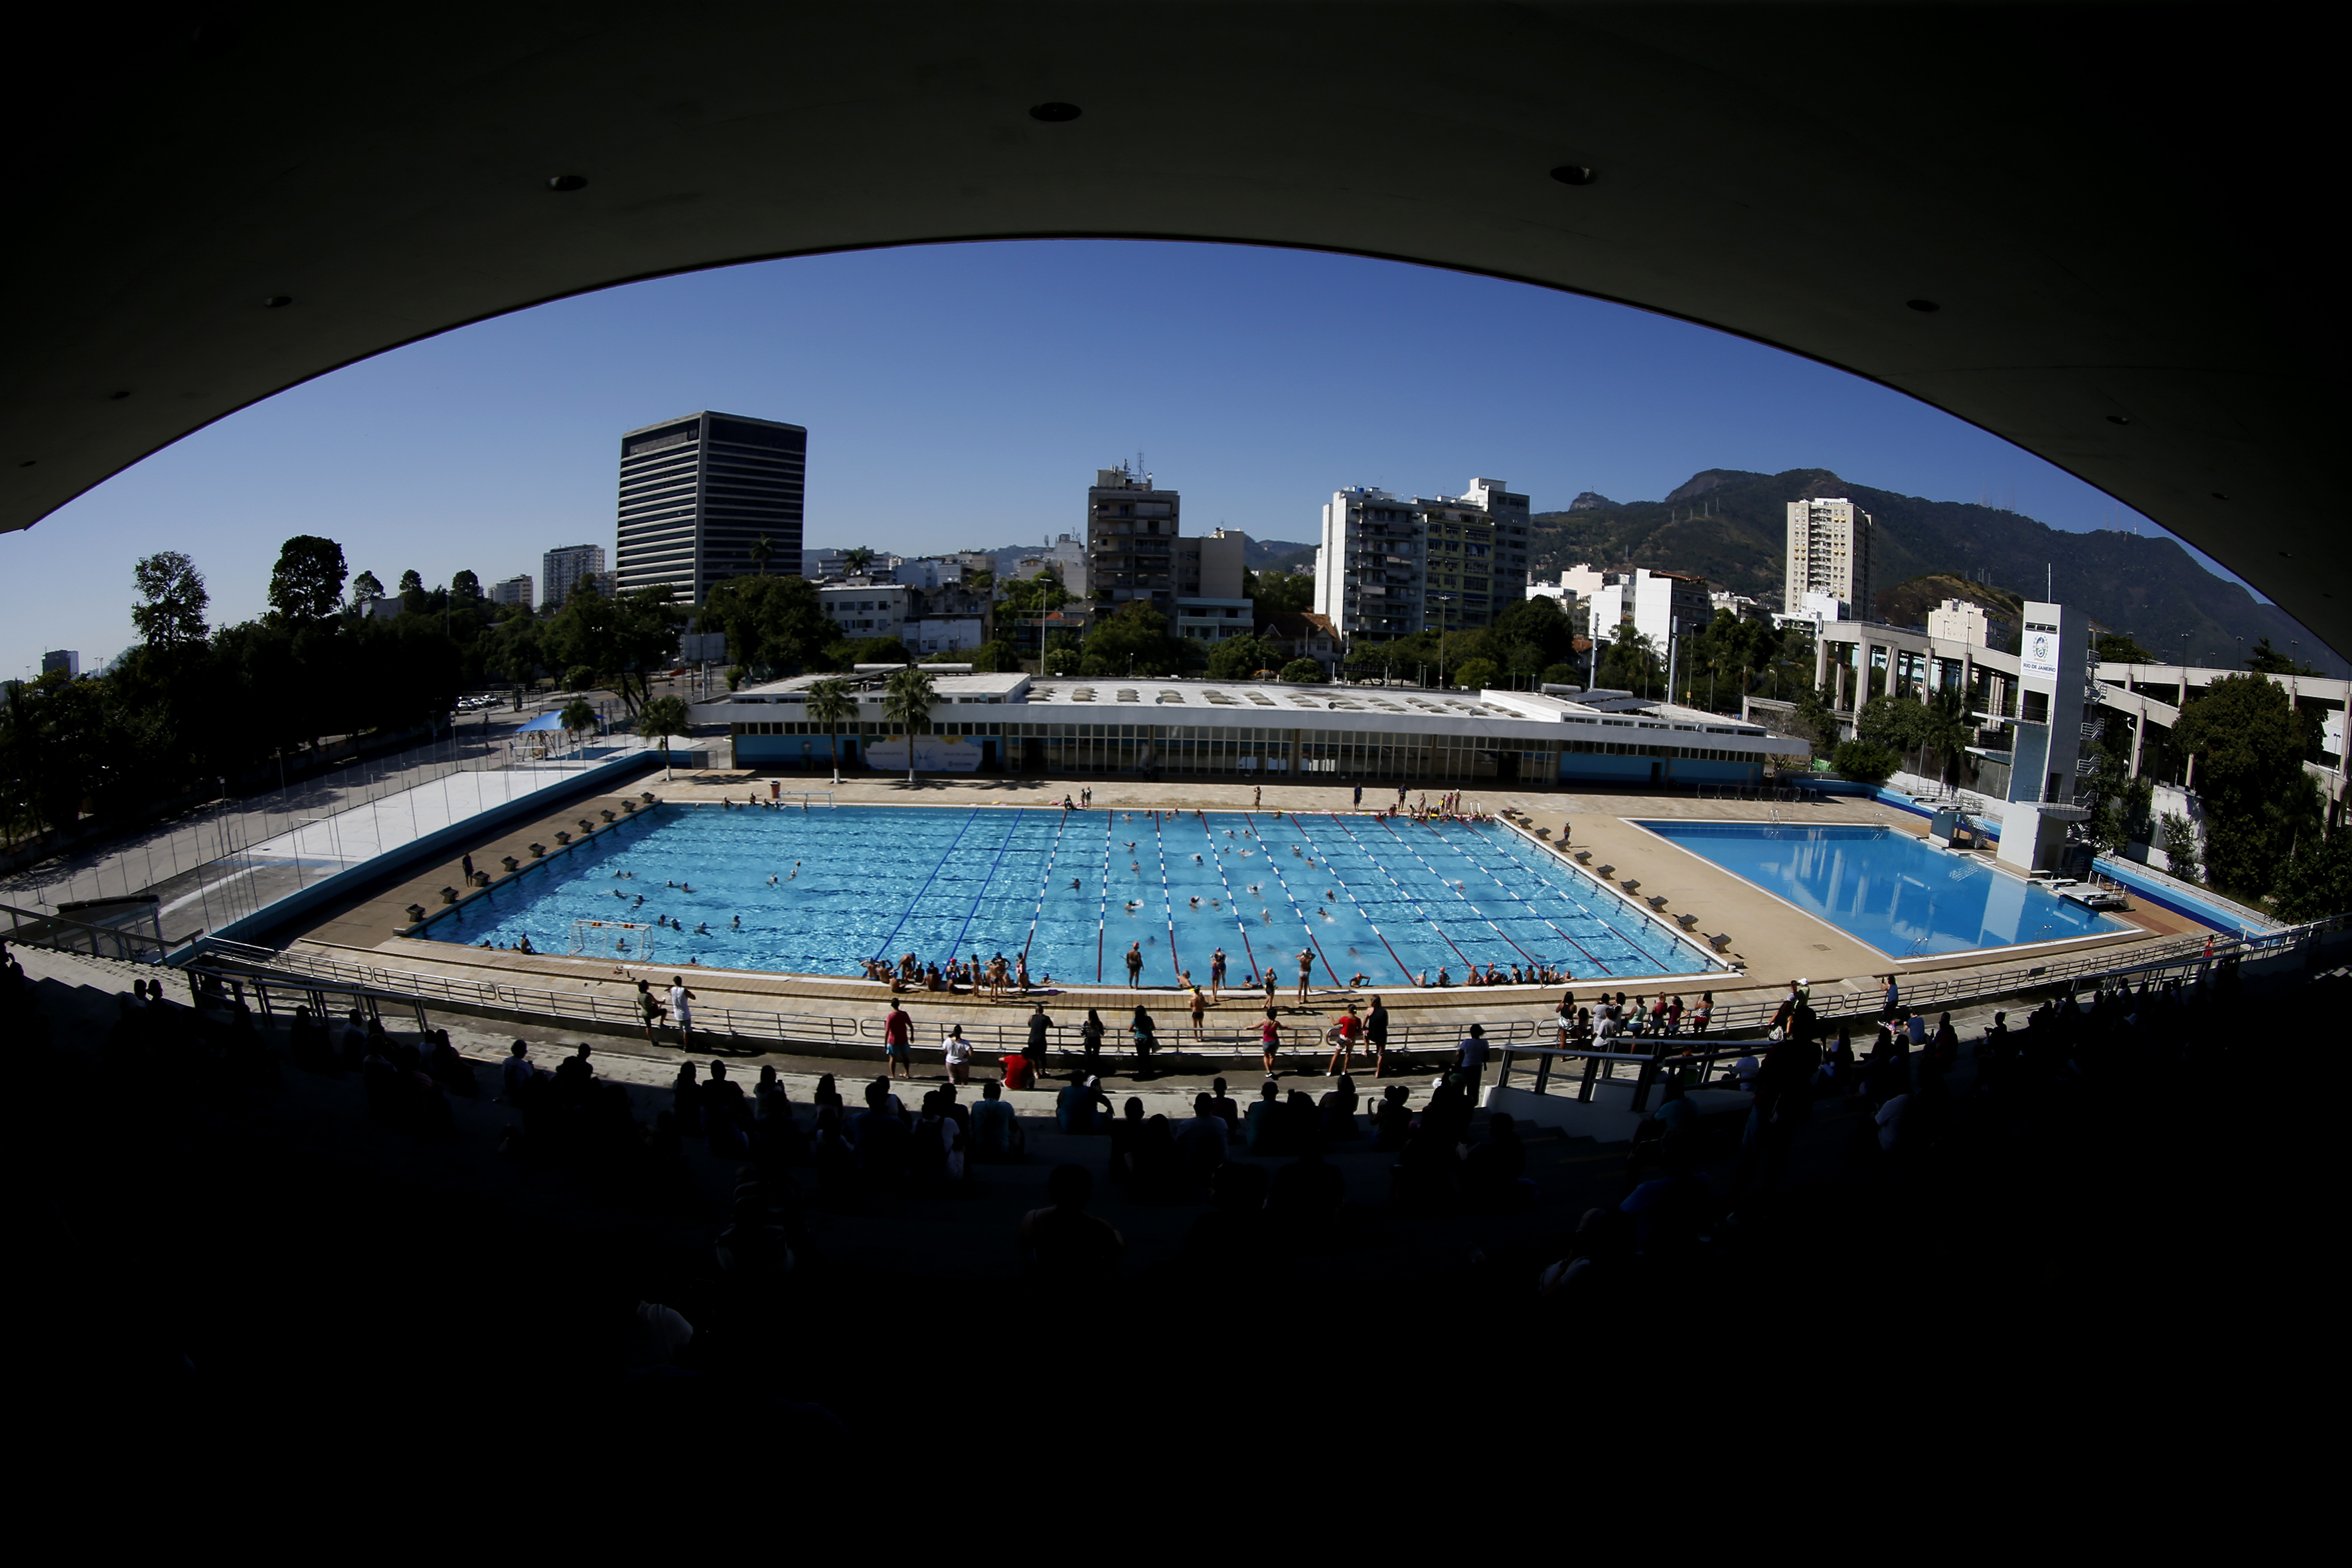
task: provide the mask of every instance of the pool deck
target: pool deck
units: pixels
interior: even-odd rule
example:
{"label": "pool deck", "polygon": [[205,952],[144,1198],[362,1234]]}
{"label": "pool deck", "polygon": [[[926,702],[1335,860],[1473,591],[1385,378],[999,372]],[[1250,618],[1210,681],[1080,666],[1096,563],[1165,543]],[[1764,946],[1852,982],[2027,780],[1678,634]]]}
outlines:
{"label": "pool deck", "polygon": [[[1696,914],[1698,934],[1725,933],[1746,971],[1667,980],[1663,988],[1691,1000],[1709,989],[1719,1002],[1780,991],[1792,976],[1853,990],[1874,989],[1891,969],[1909,975],[1947,969],[2013,964],[2028,953],[2063,956],[2202,928],[2160,909],[2119,915],[2136,931],[1899,963],[1634,825],[1635,818],[1670,818],[1889,826],[1924,836],[1926,822],[1862,797],[1832,797],[1821,805],[1783,805],[1629,792],[1468,787],[1468,809],[1519,808],[1556,837],[1566,819],[1575,848],[1592,850],[1591,867],[1614,866],[1614,880],[1637,879],[1640,898],[1664,897],[1666,915]],[[461,882],[455,858],[323,909],[298,932],[300,945],[390,969],[622,996],[634,989],[634,973],[605,961],[493,951],[400,937],[408,904],[441,909],[440,889]],[[1116,776],[1044,780],[979,776],[923,777],[911,790],[903,781],[860,774],[831,793],[840,805],[949,806],[992,804],[1054,810],[1064,795],[1092,787],[1095,809],[1349,811],[1353,785],[1185,778],[1152,783]],[[703,1007],[803,1012],[813,1002],[840,1016],[881,1016],[888,994],[874,982],[698,969],[693,983]],[[1547,987],[1421,989],[1380,988],[1401,1022],[1438,1021],[1467,1012],[1493,1016],[1548,1016],[1557,992]],[[766,797],[768,777],[780,777],[785,789],[826,788],[822,775],[680,771],[668,782],[653,773],[632,785],[675,805]],[[539,821],[486,837],[470,848],[477,866],[499,879],[501,857],[529,860],[528,845],[622,808],[619,796],[577,801]],[[1062,987],[1061,1006],[1166,1006],[1173,988]],[[1026,1009],[1031,1003],[923,994],[909,1005],[931,1009]],[[1366,808],[1393,801],[1394,787],[1365,786]],[[1219,1012],[1227,1023],[1255,1001],[1229,997]],[[1662,989],[1655,976],[1623,984],[1628,994]],[[1317,986],[1316,1003],[1334,1006],[1347,993]],[[1587,996],[1599,977],[1580,977],[1573,989]],[[666,984],[667,967],[646,972]]]}

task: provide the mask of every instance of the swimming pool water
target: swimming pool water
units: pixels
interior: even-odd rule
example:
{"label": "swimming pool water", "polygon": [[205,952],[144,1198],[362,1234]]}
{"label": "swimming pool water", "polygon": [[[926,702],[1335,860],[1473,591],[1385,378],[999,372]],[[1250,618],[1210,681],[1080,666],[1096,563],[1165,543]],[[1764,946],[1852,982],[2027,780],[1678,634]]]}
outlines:
{"label": "swimming pool water", "polygon": [[2103,933],[2130,927],[1958,852],[1943,850],[1908,833],[1885,826],[1816,826],[1744,823],[1643,821],[1637,824],[1813,915],[1890,957],[1909,958]]}
{"label": "swimming pool water", "polygon": [[1497,825],[1420,824],[1363,816],[1180,815],[1026,808],[845,807],[803,811],[664,805],[572,849],[547,866],[436,918],[425,930],[432,940],[511,946],[526,936],[543,953],[572,951],[575,921],[677,920],[686,929],[647,932],[654,963],[857,976],[866,957],[915,953],[924,963],[1026,953],[1032,977],[1065,984],[1123,983],[1129,945],[1140,944],[1146,984],[1169,985],[1181,968],[1206,984],[1213,950],[1227,952],[1229,985],[1268,964],[1290,985],[1302,945],[1317,951],[1317,973],[1395,985],[1416,974],[1461,980],[1467,965],[1550,963],[1581,979],[1700,973],[1711,965],[1698,949]]}

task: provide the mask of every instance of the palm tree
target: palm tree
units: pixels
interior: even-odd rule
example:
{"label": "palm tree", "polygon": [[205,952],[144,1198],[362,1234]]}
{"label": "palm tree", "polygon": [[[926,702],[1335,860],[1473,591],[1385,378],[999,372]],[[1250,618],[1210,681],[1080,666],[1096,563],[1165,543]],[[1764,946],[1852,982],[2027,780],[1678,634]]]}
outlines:
{"label": "palm tree", "polygon": [[761,533],[749,548],[748,554],[758,574],[764,577],[766,566],[772,555],[774,548],[771,540],[765,533]]}
{"label": "palm tree", "polygon": [[576,698],[561,711],[559,720],[567,732],[574,733],[595,729],[598,723],[598,715],[595,709],[583,698]]}
{"label": "palm tree", "polygon": [[690,714],[684,701],[672,694],[650,700],[641,711],[637,732],[644,738],[658,741],[664,752],[666,782],[670,778],[668,743],[670,736],[688,734],[691,729]]}
{"label": "palm tree", "polygon": [[930,730],[930,709],[935,697],[931,673],[918,667],[908,667],[890,676],[884,696],[883,711],[886,721],[899,727],[906,736],[908,752],[908,785],[915,784],[914,736]]}
{"label": "palm tree", "polygon": [[845,552],[844,563],[848,575],[854,577],[865,574],[874,557],[874,552],[869,547],[856,546]]}
{"label": "palm tree", "polygon": [[818,681],[809,689],[804,707],[808,721],[827,726],[832,746],[832,783],[837,786],[842,783],[839,769],[839,726],[856,716],[856,705],[847,682],[837,679]]}

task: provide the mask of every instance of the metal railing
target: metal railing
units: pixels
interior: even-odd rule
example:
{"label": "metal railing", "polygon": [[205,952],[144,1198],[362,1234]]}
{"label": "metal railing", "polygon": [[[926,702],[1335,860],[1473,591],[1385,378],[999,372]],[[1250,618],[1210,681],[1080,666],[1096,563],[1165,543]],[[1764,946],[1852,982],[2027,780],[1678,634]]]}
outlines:
{"label": "metal railing", "polygon": [[0,904],[10,923],[6,940],[19,944],[152,964],[163,963],[167,947],[158,930],[141,930],[79,921],[65,916]]}
{"label": "metal railing", "polygon": [[[1572,1059],[1583,1063],[1575,1098],[1581,1103],[1592,1102],[1598,1084],[1613,1080],[1618,1063],[1630,1064],[1635,1071],[1630,1111],[1646,1111],[1650,1091],[1666,1073],[1696,1072],[1700,1087],[1723,1059],[1748,1054],[1752,1044],[1726,1040],[1710,1044],[1686,1037],[1675,1052],[1630,1053],[1586,1046],[1554,1047],[1506,1047],[1500,1053],[1496,1089],[1508,1089],[1513,1071],[1521,1058],[1535,1058],[1536,1067],[1532,1094],[1549,1094],[1554,1063]],[[1670,1042],[1662,1037],[1655,1041],[1661,1048]]]}
{"label": "metal railing", "polygon": [[[644,1027],[635,994],[556,990],[352,963],[326,955],[215,942],[196,963],[201,969],[257,985],[348,992],[356,988],[404,1005],[432,1005],[542,1023],[575,1022],[622,1032]],[[1900,1001],[1912,1011],[1936,1011],[1967,1002],[2026,991],[2132,978],[2191,980],[2221,963],[2292,954],[2319,934],[2352,924],[2350,916],[2242,939],[2187,936],[2136,951],[2123,962],[2093,954],[2054,963],[1965,971],[1904,981]],[[1542,1005],[1543,1016],[1478,1018],[1490,1047],[1508,1057],[1546,1053],[1636,1063],[1699,1054],[1709,1060],[1768,1029],[1784,997],[1735,1002],[1714,1010],[1706,1034],[1618,1036],[1633,1051],[1537,1044],[1559,1039],[1559,1017],[1530,988],[1515,988],[1496,1006]],[[704,1037],[880,1052],[884,1019],[732,1007],[697,1007],[691,1026]],[[1206,1024],[1195,1037],[1179,994],[1154,1012],[1156,1050],[1166,1056],[1257,1057],[1261,1005],[1253,994],[1244,1005],[1254,1021],[1236,1025]],[[915,1044],[929,1051],[956,1026],[976,1050],[1006,1054],[1027,1047],[1026,1022],[997,1024],[959,1016],[971,1008],[915,1021]],[[1385,1044],[1391,1055],[1454,1050],[1468,1030],[1468,1022],[1392,1022]],[[1082,1022],[1067,1020],[1086,1004],[1066,994],[1029,999],[1062,1016],[1044,1031],[1049,1051],[1066,1058],[1083,1052]],[[1811,998],[1814,1017],[1824,1024],[1877,1016],[1884,994],[1865,991]],[[1131,1058],[1131,1006],[1108,1010],[1103,1054],[1117,1060]],[[1307,1029],[1284,1026],[1283,1054],[1328,1056],[1327,1026],[1320,1022]],[[1327,990],[1307,1006],[1344,1005],[1350,994]],[[1354,1048],[1369,1056],[1372,1048],[1360,1037]],[[901,999],[922,1007],[924,993]],[[889,998],[877,985],[875,1002]]]}
{"label": "metal railing", "polygon": [[[629,1029],[644,1026],[635,995],[612,996],[600,991],[562,991],[355,963],[320,954],[215,942],[196,963],[202,969],[257,984],[360,986],[387,996],[488,1014]],[[883,1018],[698,1005],[691,1023],[698,1035],[788,1044],[882,1047]],[[1196,1039],[1180,996],[1153,1010],[1157,1049],[1246,1057],[1258,1055],[1262,1004],[1253,998],[1245,1004],[1254,1021],[1245,1025],[1205,1025]],[[934,1049],[953,1026],[980,1051],[1008,1052],[1025,1047],[1030,1035],[1026,1022],[1001,1024],[937,1015],[916,1022],[916,1043]],[[1391,1022],[1386,1047],[1392,1053],[1455,1048],[1467,1024]],[[1063,1014],[1045,1032],[1049,1048],[1071,1056],[1083,1050],[1083,1021],[1070,1017],[1085,1005],[1058,997],[1031,998]],[[1490,1042],[1533,1041],[1551,1032],[1549,1019],[1481,1020]],[[1105,1019],[1106,1055],[1130,1056],[1132,1006],[1110,1008]],[[1308,1030],[1285,1026],[1283,1051],[1328,1054],[1324,1023]],[[1349,994],[1326,991],[1309,1005],[1344,1005]],[[921,1007],[924,993],[900,998]],[[877,986],[875,1002],[888,1000],[888,994]],[[1358,1052],[1371,1048],[1359,1038]]]}

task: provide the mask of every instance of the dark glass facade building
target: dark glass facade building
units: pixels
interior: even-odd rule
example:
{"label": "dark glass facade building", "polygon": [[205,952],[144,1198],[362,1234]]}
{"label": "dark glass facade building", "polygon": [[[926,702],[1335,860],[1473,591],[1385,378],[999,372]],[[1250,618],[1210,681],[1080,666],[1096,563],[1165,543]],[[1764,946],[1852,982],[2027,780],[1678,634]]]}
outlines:
{"label": "dark glass facade building", "polygon": [[763,534],[771,546],[766,571],[795,574],[802,556],[806,432],[801,426],[705,411],[627,432],[621,440],[616,565],[617,589],[624,593],[666,583],[681,602],[701,603],[712,585],[730,577],[756,572],[752,547]]}

